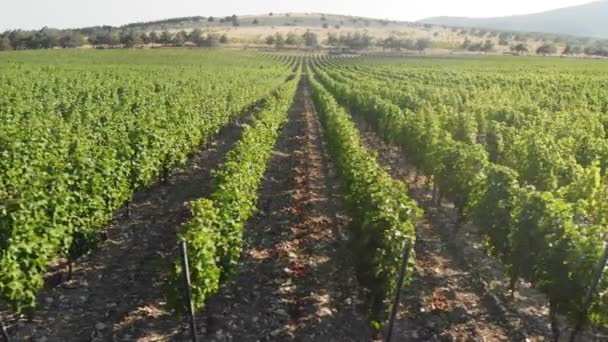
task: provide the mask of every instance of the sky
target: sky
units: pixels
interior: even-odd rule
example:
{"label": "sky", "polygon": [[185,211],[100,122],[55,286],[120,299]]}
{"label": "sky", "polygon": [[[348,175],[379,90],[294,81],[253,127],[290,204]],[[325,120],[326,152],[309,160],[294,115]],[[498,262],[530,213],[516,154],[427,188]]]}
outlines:
{"label": "sky", "polygon": [[134,22],[189,16],[218,16],[289,12],[315,12],[361,16],[384,19],[412,21],[440,15],[478,17],[501,16],[531,13],[586,3],[591,0],[405,0],[301,0],[297,1],[277,0],[99,0],[2,0],[0,15],[0,31],[11,29],[38,29],[45,26],[59,28],[71,28],[100,25],[112,25],[116,26]]}

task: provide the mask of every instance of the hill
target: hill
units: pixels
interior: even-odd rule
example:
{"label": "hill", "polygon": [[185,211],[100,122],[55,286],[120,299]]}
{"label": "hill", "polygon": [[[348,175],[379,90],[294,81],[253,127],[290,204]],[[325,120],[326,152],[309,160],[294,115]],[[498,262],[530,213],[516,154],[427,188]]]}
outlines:
{"label": "hill", "polygon": [[608,56],[608,45],[596,39],[547,33],[514,32],[510,30],[452,27],[421,22],[395,21],[354,16],[317,13],[265,13],[254,15],[216,17],[194,16],[128,24],[119,27],[100,26],[63,30],[48,28],[29,31],[16,30],[0,33],[0,50],[81,47],[107,48],[198,47],[228,46],[232,48],[293,49],[306,48],[339,50],[345,52],[356,50],[395,51],[418,51],[427,50],[438,53],[455,52],[510,53],[514,50],[534,53],[544,46],[543,54],[556,54],[563,51],[567,54],[580,55]]}
{"label": "hill", "polygon": [[558,9],[534,14],[503,17],[487,18],[445,17],[435,17],[424,19],[419,22],[428,24],[461,27],[474,27],[505,31],[515,31],[548,33],[577,36],[583,36],[608,39],[608,0],[603,0],[582,5]]}

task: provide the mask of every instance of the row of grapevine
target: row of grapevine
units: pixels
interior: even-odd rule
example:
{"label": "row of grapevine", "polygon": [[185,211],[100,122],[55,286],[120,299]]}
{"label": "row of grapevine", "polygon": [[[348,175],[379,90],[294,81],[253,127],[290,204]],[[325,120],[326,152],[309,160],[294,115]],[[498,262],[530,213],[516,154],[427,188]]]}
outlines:
{"label": "row of grapevine", "polygon": [[[400,145],[410,161],[427,175],[432,176],[441,192],[456,204],[462,215],[478,225],[490,244],[490,251],[501,259],[513,281],[522,278],[543,290],[549,300],[554,324],[556,313],[562,313],[575,320],[584,315],[596,323],[608,325],[608,276],[602,279],[589,311],[585,312],[584,304],[587,292],[592,283],[595,267],[601,259],[604,241],[608,232],[605,210],[608,203],[605,185],[602,181],[599,167],[593,165],[578,172],[576,177],[556,191],[543,191],[526,184],[515,169],[491,161],[483,144],[469,143],[456,140],[426,108],[404,109],[376,95],[383,90],[372,91],[364,85],[373,82],[373,78],[359,73],[355,82],[342,77],[339,83],[329,76],[331,71],[318,70],[319,77],[325,85],[341,102],[363,114],[383,138],[392,143]],[[534,155],[528,155],[530,162],[536,161]]]}
{"label": "row of grapevine", "polygon": [[[387,87],[391,80],[379,80],[364,74],[343,72],[331,70],[327,74],[339,82],[354,84],[360,90],[372,93],[383,101],[387,100],[397,105],[404,111],[423,112],[443,130],[449,132],[454,140],[470,144],[484,143],[490,161],[515,169],[520,176],[522,183],[530,184],[541,190],[554,191],[573,182],[595,163],[604,168],[608,159],[608,140],[604,138],[604,129],[600,119],[602,115],[591,111],[583,111],[573,115],[567,112],[545,112],[538,110],[531,110],[535,115],[530,114],[525,117],[513,112],[519,110],[511,108],[491,111],[488,104],[494,103],[490,97],[483,105],[471,104],[464,106],[453,106],[448,96],[428,96],[427,86],[420,88],[409,83],[406,87]],[[362,85],[357,82],[358,77],[365,77],[368,81]]]}
{"label": "row of grapevine", "polygon": [[421,211],[408,196],[404,184],[391,178],[387,171],[376,163],[376,157],[359,144],[359,133],[343,108],[339,106],[331,94],[310,74],[308,80],[312,88],[313,98],[325,129],[331,154],[337,165],[344,195],[352,220],[348,233],[357,278],[366,291],[365,300],[369,318],[374,322],[381,323],[386,319],[387,301],[393,298],[397,286],[396,281],[404,246],[408,241],[412,247],[415,239],[415,221]]}
{"label": "row of grapevine", "polygon": [[[320,73],[326,79],[330,76],[340,82],[334,82],[336,91],[355,89],[364,100],[357,104],[357,110],[370,114],[377,119],[373,114],[379,106],[395,113],[403,112],[403,118],[412,121],[409,125],[434,125],[427,128],[434,133],[428,137],[428,144],[424,148],[412,150],[408,157],[425,165],[423,171],[430,176],[441,170],[431,170],[439,164],[437,160],[433,160],[426,149],[431,147],[437,134],[447,132],[457,144],[476,145],[468,148],[486,154],[490,162],[506,166],[517,171],[519,183],[523,185],[534,185],[537,189],[558,192],[567,197],[574,202],[587,199],[600,187],[600,182],[594,186],[578,187],[578,184],[593,183],[595,178],[599,177],[600,169],[598,165],[603,155],[592,148],[588,148],[594,140],[566,138],[570,142],[576,142],[586,153],[586,159],[592,161],[585,168],[574,160],[575,149],[561,149],[565,145],[555,142],[551,144],[553,138],[564,135],[547,133],[540,135],[539,129],[524,130],[520,128],[510,128],[510,134],[496,135],[490,128],[483,140],[458,138],[463,136],[461,126],[453,122],[446,127],[444,122],[449,120],[449,116],[436,115],[434,109],[419,105],[418,110],[407,108],[400,108],[375,93],[386,93],[386,84],[377,84],[371,80],[363,85],[334,72]],[[398,136],[401,144],[408,145],[417,141],[407,141],[412,136]],[[496,158],[497,150],[510,152],[503,158]],[[401,93],[397,90],[390,90],[393,96],[398,98]],[[494,122],[490,119],[487,126],[495,127]],[[457,202],[461,202],[467,199],[460,197]],[[403,96],[412,97],[405,92]],[[422,116],[424,121],[418,120]],[[597,136],[596,139],[604,139]],[[458,192],[462,189],[454,189]]]}
{"label": "row of grapevine", "polygon": [[[245,128],[242,137],[232,150],[227,154],[225,163],[220,170],[216,171],[213,182],[214,188],[209,199],[204,198],[193,201],[189,205],[192,212],[192,219],[181,228],[180,238],[188,243],[191,271],[193,303],[196,309],[202,309],[206,299],[218,290],[221,281],[225,279],[235,270],[242,248],[243,229],[248,219],[255,213],[259,187],[271,156],[271,152],[283,124],[287,119],[287,113],[293,100],[300,77],[298,76],[284,85],[272,96],[265,101],[264,107],[255,119],[252,125]],[[173,300],[180,299],[180,282],[183,270],[177,261],[172,279],[174,285],[170,287],[173,291]],[[175,304],[184,302],[180,300]]]}
{"label": "row of grapevine", "polygon": [[192,52],[168,52],[131,51],[125,52],[46,51],[36,53],[9,53],[1,55],[0,66],[0,267],[0,297],[19,311],[35,306],[37,292],[43,285],[43,277],[50,262],[60,255],[80,256],[94,246],[99,229],[110,221],[115,210],[128,200],[135,190],[149,185],[186,161],[190,153],[197,149],[234,118],[283,83],[290,70],[289,65],[271,61],[260,61],[246,54],[216,52],[203,54]]}

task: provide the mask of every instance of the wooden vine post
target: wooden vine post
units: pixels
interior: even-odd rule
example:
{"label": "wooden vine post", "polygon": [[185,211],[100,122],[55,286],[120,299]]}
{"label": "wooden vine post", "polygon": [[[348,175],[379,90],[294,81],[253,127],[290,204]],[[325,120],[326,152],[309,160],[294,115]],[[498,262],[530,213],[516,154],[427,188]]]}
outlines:
{"label": "wooden vine post", "polygon": [[188,257],[187,248],[187,244],[185,241],[181,241],[179,245],[180,246],[180,250],[182,262],[185,296],[184,296],[189,318],[189,322],[191,333],[191,342],[198,342],[198,338],[197,334],[195,316],[194,307],[192,301],[191,283]]}
{"label": "wooden vine post", "polygon": [[407,268],[410,256],[412,246],[410,240],[405,240],[403,250],[402,262],[397,283],[395,298],[392,307],[390,319],[387,333],[385,341],[390,342],[392,338],[394,323],[399,305],[400,301],[401,291],[407,272]]}
{"label": "wooden vine post", "polygon": [[4,323],[0,317],[0,331],[2,335],[4,341],[6,342],[10,342],[10,338],[8,334],[8,332]]}

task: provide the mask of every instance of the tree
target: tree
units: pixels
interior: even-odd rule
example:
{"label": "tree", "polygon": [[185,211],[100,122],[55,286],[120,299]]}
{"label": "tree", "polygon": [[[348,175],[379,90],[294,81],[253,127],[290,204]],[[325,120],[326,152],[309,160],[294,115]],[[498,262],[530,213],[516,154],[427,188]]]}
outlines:
{"label": "tree", "polygon": [[394,36],[391,36],[382,41],[382,45],[383,49],[393,49],[400,50],[401,48],[401,42],[398,38]]}
{"label": "tree", "polygon": [[201,29],[196,29],[192,31],[191,31],[189,35],[188,36],[188,41],[189,41],[200,47],[204,46],[205,44],[205,39],[203,35],[203,33]]}
{"label": "tree", "polygon": [[53,48],[59,46],[59,40],[61,36],[61,32],[56,29],[50,29],[46,27],[39,31],[35,34],[34,38],[37,42],[34,44],[39,48],[47,48],[45,49]]}
{"label": "tree", "polygon": [[40,44],[36,38],[36,36],[35,32],[29,31],[24,31],[20,36],[20,38],[19,45],[14,44],[15,46],[19,46],[19,49],[36,49],[40,48]]}
{"label": "tree", "polygon": [[98,46],[103,45],[112,46],[116,45],[120,43],[120,40],[117,33],[110,30],[106,30],[108,31],[100,32],[96,33],[96,34],[89,37],[89,42],[93,45]]}
{"label": "tree", "polygon": [[143,42],[140,35],[133,31],[124,32],[123,30],[120,35],[120,43],[126,47],[128,48],[132,48],[136,46],[141,45]]}
{"label": "tree", "polygon": [[8,37],[10,41],[11,46],[16,50],[26,49],[27,47],[25,43],[28,38],[28,35],[24,32],[20,30],[13,30],[8,33]]}
{"label": "tree", "polygon": [[327,23],[323,23],[322,27],[325,29],[329,28],[329,25]]}
{"label": "tree", "polygon": [[432,45],[432,43],[430,39],[426,38],[421,38],[416,41],[416,50],[417,50],[421,52],[431,47]]}
{"label": "tree", "polygon": [[273,12],[270,12],[269,15],[270,16],[272,17],[274,14]]}
{"label": "tree", "polygon": [[318,39],[317,35],[309,30],[307,30],[307,32],[303,34],[303,38],[306,46],[309,47],[314,47],[318,46]]}
{"label": "tree", "polygon": [[411,39],[400,39],[395,36],[391,36],[382,41],[378,44],[384,48],[382,49],[394,49],[398,51],[402,49],[412,50],[416,50],[416,42]]}
{"label": "tree", "polygon": [[159,38],[158,34],[154,31],[153,31],[149,34],[148,38],[151,44],[152,43],[157,43],[159,42]]}
{"label": "tree", "polygon": [[227,34],[223,33],[225,34],[222,34],[219,40],[220,43],[223,44],[227,44],[229,42],[229,38],[228,38]]}
{"label": "tree", "polygon": [[258,25],[259,23],[258,19],[256,17],[252,22],[253,25]]}
{"label": "tree", "polygon": [[596,55],[597,50],[594,47],[590,46],[586,46],[584,50],[584,54],[590,56]]}
{"label": "tree", "polygon": [[284,47],[286,42],[284,37],[281,33],[277,33],[275,36],[275,38],[274,42],[276,47],[278,48],[282,48]]}
{"label": "tree", "polygon": [[151,42],[150,36],[144,32],[141,32],[139,35],[141,40],[143,43],[144,44],[150,44]]}
{"label": "tree", "polygon": [[327,41],[327,45],[333,46],[337,46],[339,44],[340,40],[338,36],[334,33],[329,33],[328,36]]}
{"label": "tree", "polygon": [[208,19],[208,22],[214,22],[215,20],[216,19],[212,16],[211,15]]}
{"label": "tree", "polygon": [[582,47],[577,45],[575,45],[567,44],[562,53],[564,55],[577,55],[582,53],[583,51]]}
{"label": "tree", "polygon": [[407,50],[416,50],[416,42],[412,39],[406,39],[402,41],[401,40],[400,46],[401,44],[401,47],[406,49]]}
{"label": "tree", "polygon": [[473,43],[471,42],[466,49],[468,51],[478,52],[483,51],[484,46],[485,45],[480,42]]}
{"label": "tree", "polygon": [[185,31],[181,31],[174,35],[173,42],[174,45],[179,47],[184,46],[185,42],[186,42],[187,34]]}
{"label": "tree", "polygon": [[268,35],[265,40],[266,44],[269,45],[273,45],[275,43],[275,39],[276,39],[274,35]]}
{"label": "tree", "polygon": [[241,25],[240,24],[238,17],[236,15],[232,15],[230,18],[230,22],[231,21],[233,26],[237,27]]}
{"label": "tree", "polygon": [[167,45],[172,43],[172,36],[170,32],[166,30],[161,33],[159,41],[162,44]]}
{"label": "tree", "polygon": [[608,55],[608,46],[605,46],[600,43],[599,43],[594,46],[589,46],[584,49],[584,53],[587,55],[592,56],[602,56],[607,57]]}
{"label": "tree", "polygon": [[292,32],[290,32],[289,34],[288,32],[287,38],[284,42],[288,45],[301,45],[303,40],[300,36]]}
{"label": "tree", "polygon": [[514,46],[511,46],[510,50],[515,53],[519,55],[526,53],[529,51],[527,45],[523,43],[520,43]]}
{"label": "tree", "polygon": [[5,51],[12,50],[13,48],[13,47],[8,36],[2,36],[4,37],[0,38],[0,51]]}
{"label": "tree", "polygon": [[552,44],[542,44],[536,51],[536,53],[540,55],[540,54],[545,55],[549,55],[557,53],[557,48]]}
{"label": "tree", "polygon": [[578,46],[573,46],[571,49],[571,54],[576,55],[581,54],[583,51],[582,47],[577,45]]}
{"label": "tree", "polygon": [[490,40],[486,40],[484,44],[481,49],[485,52],[490,52],[494,50],[494,43]]}
{"label": "tree", "polygon": [[373,38],[366,32],[362,34],[358,32],[354,33],[356,34],[349,33],[345,35],[341,35],[339,39],[339,43],[348,47],[352,49],[365,49],[371,46],[373,42]]}
{"label": "tree", "polygon": [[510,33],[506,32],[501,32],[498,36],[499,40],[509,41],[508,40],[513,36]]}
{"label": "tree", "polygon": [[59,39],[59,43],[61,47],[66,48],[72,48],[79,47],[85,44],[85,38],[81,33],[74,31],[68,31],[60,38]]}

